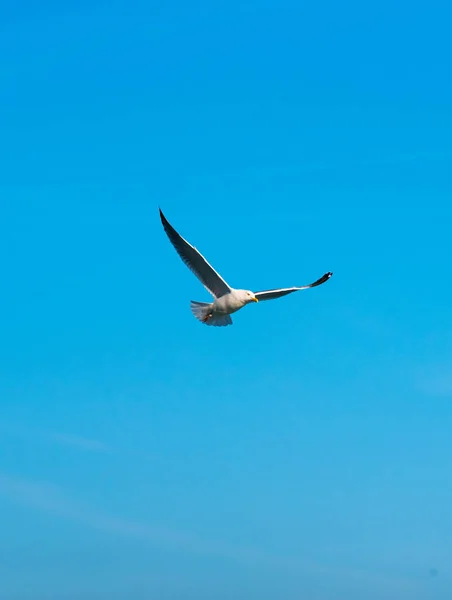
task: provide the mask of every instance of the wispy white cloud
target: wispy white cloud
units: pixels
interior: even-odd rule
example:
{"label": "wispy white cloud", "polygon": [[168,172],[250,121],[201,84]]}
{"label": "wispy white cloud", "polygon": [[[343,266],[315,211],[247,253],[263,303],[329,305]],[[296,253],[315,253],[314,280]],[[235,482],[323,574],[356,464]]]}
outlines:
{"label": "wispy white cloud", "polygon": [[0,424],[0,431],[2,434],[26,440],[28,444],[32,443],[36,444],[55,445],[85,452],[125,457],[155,463],[163,463],[168,466],[179,464],[167,457],[149,452],[134,449],[127,446],[115,446],[98,439],[96,439],[77,434],[34,428],[20,423],[4,422]]}
{"label": "wispy white cloud", "polygon": [[4,434],[27,439],[27,441],[32,441],[49,444],[57,444],[71,447],[86,451],[105,453],[110,453],[114,450],[108,445],[102,441],[78,435],[71,434],[63,432],[58,432],[34,428],[18,423],[6,423],[0,423],[0,431]]}
{"label": "wispy white cloud", "polygon": [[129,536],[149,538],[160,543],[182,545],[190,540],[186,537],[160,527],[151,527],[145,524],[108,516],[102,513],[80,505],[68,497],[60,487],[45,481],[36,481],[0,472],[0,495],[6,496],[18,503],[37,509],[50,512],[58,516],[78,521],[94,528],[118,533]]}
{"label": "wispy white cloud", "polygon": [[35,509],[49,512],[55,516],[79,522],[88,527],[146,540],[154,544],[176,548],[185,552],[209,556],[216,556],[263,568],[267,568],[298,573],[302,572],[342,578],[399,590],[414,590],[416,582],[408,578],[396,577],[364,570],[350,569],[320,564],[296,558],[276,556],[254,548],[234,547],[220,542],[203,540],[189,534],[127,519],[114,517],[81,505],[71,499],[59,487],[47,482],[36,481],[0,472],[0,495],[5,496],[16,502]]}
{"label": "wispy white cloud", "polygon": [[74,508],[68,500],[62,496],[59,487],[53,484],[42,481],[38,482],[0,472],[0,494],[11,498],[26,505],[39,509],[71,517],[74,513]]}
{"label": "wispy white cloud", "polygon": [[47,435],[49,439],[61,444],[89,451],[107,453],[112,452],[112,448],[103,442],[98,440],[88,438],[64,433],[54,432],[49,432]]}

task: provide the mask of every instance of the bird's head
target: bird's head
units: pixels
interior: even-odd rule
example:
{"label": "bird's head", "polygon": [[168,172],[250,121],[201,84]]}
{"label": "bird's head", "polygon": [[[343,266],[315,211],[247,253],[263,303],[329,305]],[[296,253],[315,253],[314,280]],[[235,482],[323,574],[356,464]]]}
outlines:
{"label": "bird's head", "polygon": [[252,291],[244,290],[244,295],[246,303],[255,302],[256,302],[257,304],[258,300],[255,295]]}

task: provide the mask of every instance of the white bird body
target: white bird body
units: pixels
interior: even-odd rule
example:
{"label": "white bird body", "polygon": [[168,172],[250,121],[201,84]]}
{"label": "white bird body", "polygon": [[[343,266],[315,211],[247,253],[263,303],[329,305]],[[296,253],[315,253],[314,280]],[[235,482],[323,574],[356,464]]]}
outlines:
{"label": "white bird body", "polygon": [[160,217],[164,228],[167,235],[180,257],[187,266],[197,277],[215,299],[210,303],[191,301],[191,309],[194,316],[203,323],[214,326],[224,326],[232,324],[231,314],[239,310],[249,303],[278,298],[296,291],[317,286],[325,282],[332,276],[332,272],[327,273],[311,284],[301,287],[283,288],[258,292],[240,289],[235,289],[229,286],[224,280],[213,268],[195,247],[190,244],[171,226],[160,209]]}
{"label": "white bird body", "polygon": [[252,291],[231,289],[231,291],[216,299],[211,303],[202,303],[194,301],[191,302],[191,310],[196,318],[209,325],[224,326],[232,324],[232,320],[229,315],[241,309],[247,304],[251,302],[258,302]]}
{"label": "white bird body", "polygon": [[226,314],[231,314],[242,308],[247,304],[258,301],[255,297],[254,293],[250,291],[237,289],[232,289],[230,293],[215,299],[213,303],[213,308],[215,312]]}

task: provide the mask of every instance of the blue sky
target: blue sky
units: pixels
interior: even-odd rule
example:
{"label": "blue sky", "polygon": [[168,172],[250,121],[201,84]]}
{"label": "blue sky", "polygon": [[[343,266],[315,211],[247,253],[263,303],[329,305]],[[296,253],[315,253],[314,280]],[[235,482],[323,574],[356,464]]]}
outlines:
{"label": "blue sky", "polygon": [[[452,450],[451,172],[452,154],[450,3],[274,2],[90,2],[4,2],[0,22],[1,124],[0,165],[0,249],[3,257],[0,334],[0,595],[9,600],[227,600],[299,600],[429,600],[450,598],[452,583],[452,482],[449,463]],[[330,269],[335,276],[324,286],[272,302],[249,306],[235,316],[233,328],[217,329],[202,326],[190,315],[189,300],[209,300],[206,292],[178,258],[160,226],[158,204],[176,229],[196,245],[233,286],[259,289],[308,283]]]}

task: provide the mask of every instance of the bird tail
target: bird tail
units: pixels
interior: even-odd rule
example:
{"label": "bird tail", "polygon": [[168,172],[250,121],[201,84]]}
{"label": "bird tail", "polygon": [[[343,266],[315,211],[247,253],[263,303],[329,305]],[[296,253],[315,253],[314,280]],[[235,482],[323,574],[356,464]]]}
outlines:
{"label": "bird tail", "polygon": [[212,314],[212,304],[203,302],[191,301],[191,310],[194,316],[200,321],[207,325],[212,326],[223,326],[232,325],[232,318],[228,315],[224,315]]}

